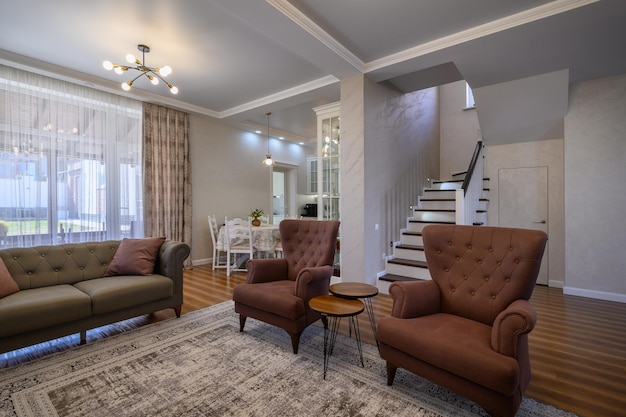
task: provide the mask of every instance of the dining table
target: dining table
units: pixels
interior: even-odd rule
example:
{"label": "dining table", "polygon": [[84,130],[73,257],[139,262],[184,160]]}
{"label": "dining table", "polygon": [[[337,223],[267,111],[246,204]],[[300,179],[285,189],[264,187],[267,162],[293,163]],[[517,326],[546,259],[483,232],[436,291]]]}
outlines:
{"label": "dining table", "polygon": [[[252,226],[253,249],[258,252],[272,252],[276,246],[276,244],[280,242],[280,237],[279,226],[274,224],[266,224],[268,223],[257,226]],[[223,225],[219,230],[216,245],[219,250],[225,250],[226,248],[225,242],[226,238],[225,233],[225,228]],[[241,227],[247,227],[245,226],[230,226],[231,229]]]}

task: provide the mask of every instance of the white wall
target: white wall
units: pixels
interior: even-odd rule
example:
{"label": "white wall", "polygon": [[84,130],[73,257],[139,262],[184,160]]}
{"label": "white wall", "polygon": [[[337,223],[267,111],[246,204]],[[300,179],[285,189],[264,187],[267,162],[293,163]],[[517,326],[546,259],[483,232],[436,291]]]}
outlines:
{"label": "white wall", "polygon": [[440,104],[440,172],[438,177],[433,179],[451,179],[451,173],[467,170],[477,143],[481,138],[480,129],[476,109],[465,109],[466,102],[465,97],[465,80],[439,86]]}
{"label": "white wall", "polygon": [[341,129],[342,133],[341,164],[342,170],[341,179],[342,201],[341,211],[342,231],[341,272],[342,280],[367,282],[375,285],[378,273],[385,269],[382,254],[391,255],[390,241],[399,241],[401,229],[406,227],[410,204],[415,204],[427,177],[437,175],[439,171],[439,113],[438,92],[435,88],[404,95],[384,85],[375,83],[362,76],[355,76],[341,82]]}
{"label": "white wall", "polygon": [[565,254],[566,264],[564,293],[626,302],[626,220],[626,74],[574,84],[570,89],[569,112],[565,119],[564,159],[565,163]]}
{"label": "white wall", "polygon": [[[267,151],[267,137],[244,131],[213,118],[197,115],[190,115],[190,147],[192,171],[193,208],[192,241],[191,260],[196,264],[207,263],[212,255],[212,244],[207,219],[208,214],[215,214],[220,225],[225,216],[246,218],[252,209],[260,208],[269,214],[271,207],[271,170],[261,165]],[[312,150],[296,144],[272,139],[271,152],[276,161],[290,165],[297,165],[303,167],[298,176],[299,192],[304,192],[304,181],[299,181],[303,175],[306,179],[305,156]]]}
{"label": "white wall", "polygon": [[503,145],[487,146],[485,150],[485,177],[489,177],[488,225],[499,226],[498,193],[499,186],[498,182],[499,170],[507,168],[547,167],[548,177],[548,244],[547,256],[549,256],[548,269],[549,286],[563,287],[563,281],[565,264],[564,245],[564,207],[563,190],[564,186],[563,151],[563,139],[554,139],[553,140],[537,141]]}

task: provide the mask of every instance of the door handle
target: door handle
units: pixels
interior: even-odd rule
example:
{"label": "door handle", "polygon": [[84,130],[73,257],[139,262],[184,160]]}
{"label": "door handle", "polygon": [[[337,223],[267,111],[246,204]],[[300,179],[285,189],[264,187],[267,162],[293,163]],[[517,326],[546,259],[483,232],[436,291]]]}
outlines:
{"label": "door handle", "polygon": [[541,220],[543,221],[533,222],[534,223],[545,224],[546,222],[546,220]]}

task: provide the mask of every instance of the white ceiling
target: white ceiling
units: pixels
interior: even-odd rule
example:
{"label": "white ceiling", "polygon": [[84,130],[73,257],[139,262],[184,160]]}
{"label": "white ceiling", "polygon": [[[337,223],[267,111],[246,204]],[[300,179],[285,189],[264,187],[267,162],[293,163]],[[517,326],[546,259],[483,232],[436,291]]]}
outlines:
{"label": "white ceiling", "polygon": [[131,78],[103,70],[102,61],[106,59],[123,64],[126,53],[141,55],[136,48],[141,42],[152,48],[145,61],[150,66],[170,65],[174,70],[169,78],[181,91],[175,97],[163,86],[137,81],[130,95],[146,100],[239,123],[267,125],[265,113],[272,111],[271,125],[296,141],[315,137],[315,117],[312,107],[339,100],[339,79],[363,73],[376,82],[389,81],[402,91],[408,92],[465,78],[474,88],[569,68],[571,83],[626,72],[626,1],[622,0],[296,0],[56,0],[3,0],[3,12],[0,18],[0,62],[121,93],[120,83]]}

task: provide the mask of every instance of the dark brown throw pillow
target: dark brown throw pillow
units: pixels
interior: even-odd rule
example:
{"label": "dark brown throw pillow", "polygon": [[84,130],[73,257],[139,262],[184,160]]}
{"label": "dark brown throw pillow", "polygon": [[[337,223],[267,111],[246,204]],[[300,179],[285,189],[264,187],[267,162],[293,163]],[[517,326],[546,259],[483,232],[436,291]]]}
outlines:
{"label": "dark brown throw pillow", "polygon": [[128,275],[152,275],[154,270],[155,262],[162,244],[166,239],[163,237],[153,238],[131,239],[126,238],[122,240],[115,254],[104,275],[105,276]]}
{"label": "dark brown throw pillow", "polygon": [[17,284],[10,274],[6,266],[0,257],[0,299],[11,294],[18,292],[19,288]]}

